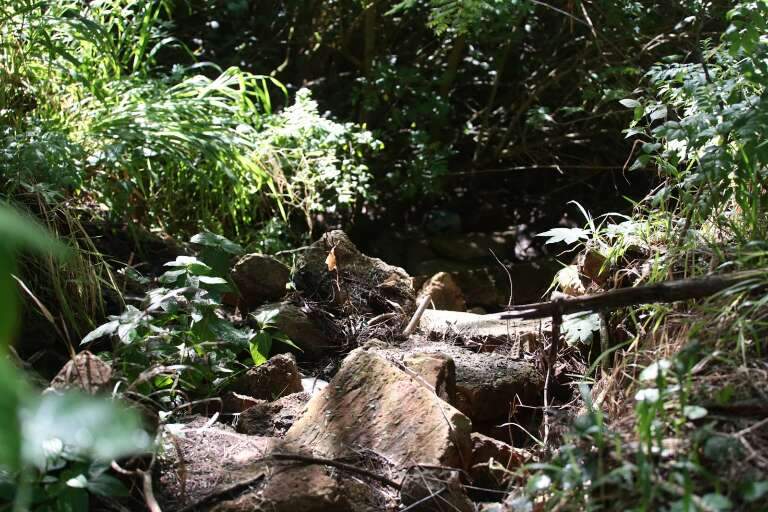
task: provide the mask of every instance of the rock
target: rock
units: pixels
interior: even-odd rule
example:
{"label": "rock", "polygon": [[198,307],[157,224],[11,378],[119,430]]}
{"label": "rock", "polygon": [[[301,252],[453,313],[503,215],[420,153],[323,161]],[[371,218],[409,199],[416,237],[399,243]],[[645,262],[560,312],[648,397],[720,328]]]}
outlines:
{"label": "rock", "polygon": [[329,350],[335,348],[335,346],[324,331],[308,316],[303,309],[289,302],[282,302],[262,306],[253,313],[264,318],[268,318],[270,323],[283,333],[302,350],[297,355],[300,359],[316,360],[328,354]]}
{"label": "rock", "polygon": [[[538,406],[542,402],[544,378],[534,363],[526,360],[519,360],[501,353],[474,352],[465,348],[443,342],[421,343],[410,341],[398,347],[374,349],[384,357],[405,359],[412,354],[439,354],[450,357],[454,361],[456,374],[456,396],[455,407],[470,418],[476,430],[497,437],[506,436],[510,430],[506,427],[497,430],[496,425],[513,421],[526,425],[535,419],[531,409],[517,407],[521,404],[528,406]],[[516,411],[512,416],[513,404]]]}
{"label": "rock", "polygon": [[302,414],[311,395],[305,392],[301,392],[285,396],[273,402],[259,400],[241,413],[237,421],[236,431],[249,435],[276,437],[282,437]]}
{"label": "rock", "polygon": [[310,465],[288,461],[276,461],[269,458],[270,453],[304,453],[297,447],[272,438],[240,434],[221,424],[207,425],[207,418],[196,418],[190,423],[167,429],[163,441],[166,448],[158,459],[159,483],[155,490],[163,510],[178,510],[185,507],[195,510],[213,510],[221,512],[318,512],[325,511],[354,512],[358,511],[371,512],[382,509],[374,505],[385,500],[376,486],[351,479],[348,475],[321,465]]}
{"label": "rock", "polygon": [[463,261],[494,259],[491,250],[500,259],[514,256],[516,234],[515,230],[489,233],[468,233],[436,236],[430,239],[430,246],[440,257],[452,260]]}
{"label": "rock", "polygon": [[531,353],[540,345],[540,341],[545,332],[550,332],[550,320],[511,321],[499,319],[497,315],[481,315],[465,312],[460,312],[426,309],[422,315],[419,325],[420,330],[429,337],[441,339],[453,339],[457,337],[468,339],[476,339],[484,343],[495,342],[518,344],[523,349]]}
{"label": "rock", "polygon": [[213,493],[217,486],[225,487],[236,483],[250,471],[252,461],[264,457],[271,445],[271,439],[264,437],[248,436],[234,432],[233,429],[219,423],[208,425],[208,418],[196,417],[190,422],[183,425],[172,425],[165,427],[162,442],[164,447],[158,460],[159,485],[154,488],[163,510],[171,510],[178,509],[187,504],[196,502]]}
{"label": "rock", "polygon": [[475,507],[468,497],[460,480],[460,475],[458,471],[453,471],[441,468],[415,466],[409,469],[402,483],[400,494],[402,504],[410,510],[417,512],[444,512],[448,511],[465,512],[475,512]]}
{"label": "rock", "polygon": [[225,390],[257,399],[270,401],[289,394],[303,391],[300,378],[300,373],[293,356],[289,354],[279,354],[270,358],[266,363],[250,369],[243,375],[227,386]]}
{"label": "rock", "polygon": [[286,433],[286,440],[294,444],[311,447],[315,453],[328,458],[349,456],[359,449],[369,449],[381,455],[400,468],[419,463],[463,468],[469,460],[469,436],[471,424],[467,417],[435,396],[432,390],[373,352],[358,349],[351,352],[327,387],[311,399],[306,412]]}
{"label": "rock", "polygon": [[579,272],[584,276],[598,285],[601,285],[605,283],[609,276],[609,270],[603,267],[606,261],[606,257],[594,250],[589,250],[579,256],[578,265]]}
{"label": "rock", "polygon": [[[378,314],[393,311],[411,315],[415,309],[415,296],[410,277],[402,268],[391,266],[381,260],[369,257],[361,253],[343,231],[335,230],[325,234],[308,248],[299,260],[293,279],[297,289],[303,292],[306,297],[322,302],[334,304],[339,310],[360,313]],[[333,268],[329,270],[329,261]]]}
{"label": "rock", "polygon": [[76,354],[74,359],[68,361],[50,383],[51,388],[58,390],[63,390],[76,388],[91,394],[110,391],[112,383],[112,369],[110,365],[86,350]]}
{"label": "rock", "polygon": [[[239,497],[222,502],[210,510],[220,512],[373,512],[393,509],[391,501],[384,496],[378,486],[369,484],[340,471],[321,465],[290,461],[271,461],[267,463],[256,463],[237,479],[246,482],[257,479],[256,483],[245,490]],[[305,451],[297,452],[296,447],[277,441],[271,445],[270,452],[310,455]],[[381,507],[387,502],[388,507]]]}
{"label": "rock", "polygon": [[502,288],[503,284],[498,284],[495,273],[486,268],[478,268],[480,269],[467,270],[451,274],[464,295],[467,305],[478,306],[492,310],[498,310],[499,306],[508,302],[509,292],[508,278],[504,275],[504,280],[498,282],[502,283],[506,283],[506,287]]}
{"label": "rock", "polygon": [[315,394],[326,387],[328,384],[328,382],[322,379],[314,377],[306,377],[301,379],[301,381],[304,392],[308,393],[311,395]]}
{"label": "rock", "polygon": [[472,459],[472,466],[470,473],[476,486],[493,489],[501,488],[505,480],[509,479],[509,473],[493,468],[489,463],[491,459],[505,469],[512,472],[532,459],[531,453],[526,450],[513,447],[501,441],[476,432],[471,434],[473,448]]}
{"label": "rock", "polygon": [[450,274],[445,272],[441,272],[431,277],[421,288],[418,295],[419,300],[423,297],[429,295],[432,303],[436,309],[455,311],[465,311],[466,305],[462,292]]}
{"label": "rock", "polygon": [[[263,401],[249,396],[230,391],[226,391],[221,396],[222,402],[221,411],[228,414],[238,414],[255,405]],[[209,415],[217,411],[212,408],[208,402],[205,402],[204,407],[200,412],[206,415]]]}
{"label": "rock", "polygon": [[455,365],[453,360],[448,355],[437,353],[415,353],[407,355],[403,360],[402,364],[409,369],[418,375],[433,388],[438,396],[449,404],[454,404],[456,399],[456,386]]}
{"label": "rock", "polygon": [[274,301],[283,297],[286,293],[286,285],[290,278],[290,270],[284,264],[272,257],[257,253],[244,255],[236,264],[232,270],[231,275],[232,280],[239,290],[242,299],[247,307],[255,307],[269,301]]}

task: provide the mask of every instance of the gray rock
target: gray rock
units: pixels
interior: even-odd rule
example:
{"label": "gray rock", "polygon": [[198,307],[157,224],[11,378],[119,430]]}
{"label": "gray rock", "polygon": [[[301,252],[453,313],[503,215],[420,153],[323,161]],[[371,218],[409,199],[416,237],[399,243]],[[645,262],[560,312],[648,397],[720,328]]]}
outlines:
{"label": "gray rock", "polygon": [[266,363],[250,369],[227,386],[224,391],[232,392],[257,399],[271,401],[290,394],[303,391],[301,383],[299,370],[294,357],[289,354],[279,354],[270,358]]}
{"label": "gray rock", "polygon": [[328,354],[328,351],[335,347],[329,336],[299,307],[289,302],[281,302],[262,306],[253,313],[258,316],[262,314],[271,318],[270,323],[283,333],[302,350],[296,356],[304,360],[316,360]]}
{"label": "gray rock", "polygon": [[290,270],[281,262],[269,256],[257,253],[244,255],[236,264],[232,270],[231,277],[238,289],[241,297],[247,307],[255,307],[266,302],[281,299],[286,293],[286,285],[290,278]]}

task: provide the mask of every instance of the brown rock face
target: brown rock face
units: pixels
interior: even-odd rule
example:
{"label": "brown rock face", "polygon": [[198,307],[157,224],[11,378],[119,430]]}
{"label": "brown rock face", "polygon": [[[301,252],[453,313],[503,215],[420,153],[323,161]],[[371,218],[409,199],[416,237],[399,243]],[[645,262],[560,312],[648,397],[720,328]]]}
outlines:
{"label": "brown rock face", "polygon": [[214,492],[217,486],[226,487],[248,478],[257,477],[264,472],[259,468],[252,468],[252,461],[263,457],[271,445],[270,438],[243,435],[235,433],[231,428],[218,423],[206,427],[208,418],[198,417],[172,434],[168,433],[164,435],[163,441],[167,448],[159,459],[159,476],[158,497],[164,510],[175,510],[203,499]]}
{"label": "brown rock face", "polygon": [[429,295],[435,309],[455,311],[466,311],[466,303],[462,291],[449,273],[441,272],[429,278],[424,284],[419,292],[419,298]]}
{"label": "brown rock face", "polygon": [[300,374],[294,358],[288,354],[278,354],[269,359],[266,363],[251,369],[232,383],[226,390],[254,398],[270,401],[289,394],[303,391],[300,378]]}
{"label": "brown rock face", "polygon": [[259,400],[240,414],[237,426],[237,431],[245,434],[261,436],[282,437],[302,414],[310,397],[308,393],[302,392],[285,396],[273,402]]}
{"label": "brown rock face", "polygon": [[[361,253],[343,231],[335,230],[325,234],[308,248],[298,263],[293,278],[296,288],[312,299],[334,304],[337,308],[362,313],[371,313],[376,314],[402,310],[408,316],[415,310],[415,296],[410,277],[402,268],[391,266],[379,259],[369,257]],[[396,303],[399,307],[393,306],[390,301]],[[329,270],[329,260],[333,264]],[[328,258],[332,251],[334,257]]]}
{"label": "brown rock face", "polygon": [[297,355],[300,359],[315,360],[328,354],[329,349],[333,348],[333,344],[324,331],[299,307],[289,302],[282,302],[265,305],[257,309],[254,313],[258,315],[262,313],[268,313],[271,317],[271,323],[275,325],[278,330],[287,335],[289,339],[302,349]]}
{"label": "brown rock face", "polygon": [[407,355],[401,363],[426,381],[435,391],[438,396],[449,404],[454,405],[456,400],[456,384],[455,365],[453,359],[444,354],[436,353],[427,354],[425,353],[416,353]]}
{"label": "brown rock face", "polygon": [[290,278],[290,271],[287,266],[272,257],[261,254],[255,253],[243,256],[236,264],[232,270],[231,277],[238,289],[242,299],[247,307],[254,307],[266,302],[281,299],[286,293],[286,285]]}
{"label": "brown rock face", "polygon": [[464,468],[469,461],[469,438],[471,424],[467,417],[435,396],[432,390],[374,353],[358,349],[348,355],[339,371],[326,388],[312,398],[305,414],[287,431],[286,440],[292,444],[310,447],[321,456],[333,458],[349,455],[359,448],[369,448],[401,467],[419,463]]}
{"label": "brown rock face", "polygon": [[506,469],[511,471],[531,461],[532,455],[526,450],[513,447],[496,439],[477,433],[471,433],[473,454],[472,452],[473,463],[470,474],[478,487],[498,488],[509,475],[504,471],[495,469],[488,463],[492,460]]}
{"label": "brown rock face", "polygon": [[55,389],[60,390],[76,388],[91,394],[108,391],[111,386],[112,372],[111,366],[86,350],[77,354],[74,359],[67,362],[52,380],[50,386]]}
{"label": "brown rock face", "polygon": [[518,408],[514,416],[509,417],[514,405],[521,403],[528,406],[540,405],[543,394],[544,377],[533,363],[496,352],[475,352],[458,346],[440,342],[432,342],[424,344],[411,344],[407,343],[395,348],[376,349],[383,357],[405,359],[417,354],[423,357],[437,355],[451,358],[455,364],[456,380],[456,394],[455,407],[469,418],[477,431],[506,437],[507,427],[497,431],[494,426],[511,420],[525,425],[534,419],[528,408]]}
{"label": "brown rock face", "polygon": [[453,471],[442,468],[426,467],[412,467],[404,478],[400,492],[402,504],[410,510],[417,512],[445,512],[449,511],[464,512],[475,512],[475,507],[468,497],[460,481],[459,471]]}

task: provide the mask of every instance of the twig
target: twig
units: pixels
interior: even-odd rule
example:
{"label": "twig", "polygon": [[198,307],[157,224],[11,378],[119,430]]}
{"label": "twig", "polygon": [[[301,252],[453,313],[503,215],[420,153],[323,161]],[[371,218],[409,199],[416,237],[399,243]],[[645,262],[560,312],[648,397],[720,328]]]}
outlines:
{"label": "twig", "polygon": [[386,321],[398,315],[398,313],[394,312],[389,312],[387,313],[383,313],[372,318],[367,321],[368,326],[373,326]]}
{"label": "twig", "polygon": [[386,477],[377,474],[365,469],[346,463],[335,460],[295,454],[279,453],[273,453],[268,457],[275,460],[292,461],[300,462],[308,464],[316,464],[329,466],[369,478],[383,484],[399,490],[401,485]]}
{"label": "twig", "polygon": [[424,311],[429,303],[431,299],[431,294],[428,294],[423,297],[418,305],[416,310],[413,316],[403,332],[403,336],[408,336],[412,334],[415,330],[419,323],[421,317]]}

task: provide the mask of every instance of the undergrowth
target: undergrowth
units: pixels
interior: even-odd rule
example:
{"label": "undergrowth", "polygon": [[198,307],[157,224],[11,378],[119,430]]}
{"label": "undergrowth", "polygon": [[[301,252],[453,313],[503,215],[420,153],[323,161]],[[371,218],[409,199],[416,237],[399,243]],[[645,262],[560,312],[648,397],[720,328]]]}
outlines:
{"label": "undergrowth", "polygon": [[[750,278],[701,303],[643,305],[622,310],[612,316],[612,346],[596,361],[582,386],[582,408],[571,433],[548,461],[528,468],[535,476],[509,499],[515,510],[653,510],[686,511],[765,510],[768,505],[768,425],[765,404],[768,379],[768,270],[765,111],[767,45],[764,38],[768,9],[764,2],[741,2],[727,14],[730,25],[721,41],[702,41],[702,60],[697,63],[657,65],[646,76],[657,95],[621,100],[635,115],[627,136],[639,136],[636,169],[655,163],[662,179],[661,185],[636,206],[632,217],[612,215],[594,219],[582,209],[587,221],[585,228],[557,228],[544,234],[553,242],[563,242],[600,255],[601,288],[636,285],[743,270],[757,270]],[[557,279],[561,288],[571,283],[565,271]]]}

